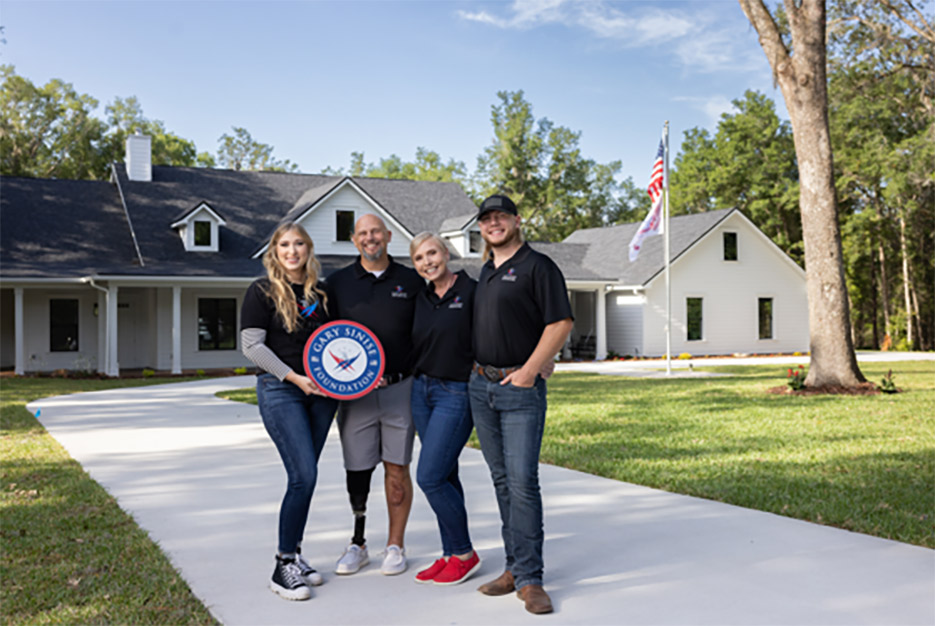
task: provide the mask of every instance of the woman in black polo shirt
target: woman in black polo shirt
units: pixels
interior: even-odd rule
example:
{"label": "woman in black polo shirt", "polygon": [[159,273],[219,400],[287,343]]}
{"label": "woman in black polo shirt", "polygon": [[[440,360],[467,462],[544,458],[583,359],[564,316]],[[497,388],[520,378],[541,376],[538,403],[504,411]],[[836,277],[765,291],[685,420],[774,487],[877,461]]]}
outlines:
{"label": "woman in black polo shirt", "polygon": [[241,339],[243,352],[260,370],[257,380],[257,399],[264,426],[277,448],[287,472],[287,489],[280,508],[277,563],[269,586],[275,593],[289,600],[304,600],[310,597],[309,585],[321,585],[322,578],[301,555],[300,545],[317,477],[317,462],[323,447],[338,403],[320,394],[315,384],[305,375],[302,362],[305,343],[314,330],[328,321],[325,292],[319,284],[320,265],[314,254],[313,241],[299,224],[288,222],[276,228],[263,259],[268,277],[258,279],[248,288],[243,301],[241,317]]}
{"label": "woman in black polo shirt", "polygon": [[463,488],[458,477],[458,458],[473,429],[467,386],[472,366],[472,324],[473,298],[476,282],[463,271],[454,274],[448,267],[449,254],[444,242],[433,233],[420,233],[410,243],[410,253],[415,269],[429,284],[416,298],[412,338],[415,358],[415,375],[411,398],[412,418],[420,438],[421,448],[417,470],[417,482],[437,517],[442,543],[442,557],[416,575],[416,582],[451,585],[463,582],[480,568],[480,560],[472,546],[468,530]]}

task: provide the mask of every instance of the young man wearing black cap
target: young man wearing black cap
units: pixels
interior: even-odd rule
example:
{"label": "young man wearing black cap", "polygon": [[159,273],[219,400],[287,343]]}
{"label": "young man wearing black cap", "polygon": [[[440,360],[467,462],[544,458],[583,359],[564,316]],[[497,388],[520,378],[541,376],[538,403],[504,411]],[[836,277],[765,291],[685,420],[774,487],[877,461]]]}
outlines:
{"label": "young man wearing black cap", "polygon": [[516,206],[506,195],[493,195],[482,202],[477,221],[491,256],[482,268],[475,294],[473,347],[476,361],[469,385],[471,406],[478,437],[494,483],[501,519],[507,565],[502,576],[478,588],[485,595],[504,595],[515,590],[530,613],[548,613],[553,610],[549,596],[543,589],[543,512],[538,476],[538,465],[546,411],[546,383],[539,373],[563,346],[574,323],[564,278],[555,262],[523,242]]}

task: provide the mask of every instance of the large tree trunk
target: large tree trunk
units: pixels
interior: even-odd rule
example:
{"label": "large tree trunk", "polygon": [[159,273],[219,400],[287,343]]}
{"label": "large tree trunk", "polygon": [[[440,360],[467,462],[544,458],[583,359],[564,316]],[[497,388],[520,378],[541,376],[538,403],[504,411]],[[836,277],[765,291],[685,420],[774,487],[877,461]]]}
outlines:
{"label": "large tree trunk", "polygon": [[739,0],[742,9],[754,27],[781,89],[790,115],[800,178],[800,206],[804,241],[810,332],[810,365],[805,384],[812,387],[833,386],[853,387],[865,380],[858,367],[853,345],[841,246],[827,109],[825,26],[825,6],[823,0],[785,0],[795,53],[791,56],[773,19],[762,0]]}

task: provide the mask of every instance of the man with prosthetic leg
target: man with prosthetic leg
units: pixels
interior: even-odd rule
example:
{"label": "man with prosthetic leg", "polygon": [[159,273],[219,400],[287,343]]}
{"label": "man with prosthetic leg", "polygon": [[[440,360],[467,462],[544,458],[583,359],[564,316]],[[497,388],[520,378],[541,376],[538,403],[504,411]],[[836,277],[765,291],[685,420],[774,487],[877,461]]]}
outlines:
{"label": "man with prosthetic leg", "polygon": [[370,562],[365,535],[367,505],[372,474],[377,465],[383,463],[385,492],[389,521],[389,532],[381,571],[388,575],[400,574],[407,569],[404,545],[404,536],[413,497],[413,487],[409,472],[415,431],[410,410],[410,398],[412,383],[412,326],[416,296],[424,287],[424,282],[415,271],[394,261],[387,251],[392,234],[378,216],[367,213],[357,221],[352,239],[360,254],[353,264],[330,275],[326,287],[334,318],[360,323],[375,333],[384,349],[386,364],[383,378],[378,387],[362,398],[342,402],[337,415],[346,472],[346,483],[354,519],[354,531],[351,542],[336,564],[335,573],[345,575],[353,574]]}

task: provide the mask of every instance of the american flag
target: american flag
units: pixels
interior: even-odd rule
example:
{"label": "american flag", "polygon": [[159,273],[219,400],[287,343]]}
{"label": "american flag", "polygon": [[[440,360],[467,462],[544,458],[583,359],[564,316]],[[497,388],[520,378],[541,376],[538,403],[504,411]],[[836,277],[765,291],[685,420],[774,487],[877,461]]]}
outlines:
{"label": "american flag", "polygon": [[642,243],[646,237],[662,233],[664,173],[664,158],[665,150],[663,141],[661,140],[653,166],[647,191],[652,201],[651,209],[633,237],[629,245],[629,259],[631,263],[636,260],[641,249]]}
{"label": "american flag", "polygon": [[663,189],[664,151],[664,146],[661,139],[655,160],[653,164],[650,180],[647,191],[652,201],[654,211],[657,202],[661,202]]}

